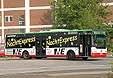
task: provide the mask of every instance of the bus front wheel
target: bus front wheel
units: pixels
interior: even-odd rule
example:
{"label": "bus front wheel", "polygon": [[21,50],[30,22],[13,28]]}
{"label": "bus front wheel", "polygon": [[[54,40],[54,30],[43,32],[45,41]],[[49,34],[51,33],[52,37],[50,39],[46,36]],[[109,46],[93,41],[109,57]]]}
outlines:
{"label": "bus front wheel", "polygon": [[26,59],[30,59],[29,53],[26,51],[24,51],[23,54],[23,58]]}
{"label": "bus front wheel", "polygon": [[69,51],[67,54],[67,57],[66,58],[70,60],[75,60],[75,53],[73,51]]}

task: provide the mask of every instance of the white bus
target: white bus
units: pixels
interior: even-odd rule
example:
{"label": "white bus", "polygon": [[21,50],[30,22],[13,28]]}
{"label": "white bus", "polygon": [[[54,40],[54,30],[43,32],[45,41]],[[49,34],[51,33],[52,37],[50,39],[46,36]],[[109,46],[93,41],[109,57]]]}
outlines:
{"label": "white bus", "polygon": [[56,57],[65,57],[70,60],[74,60],[76,58],[83,58],[81,59],[85,60],[89,57],[106,57],[107,55],[106,40],[105,31],[101,30],[94,30],[90,29],[86,30],[63,30],[59,29],[61,30],[54,30],[46,31],[36,32],[24,33],[20,33],[6,34],[5,52],[6,57],[7,56],[14,57],[20,57],[26,59],[28,59],[32,57],[39,58]]}

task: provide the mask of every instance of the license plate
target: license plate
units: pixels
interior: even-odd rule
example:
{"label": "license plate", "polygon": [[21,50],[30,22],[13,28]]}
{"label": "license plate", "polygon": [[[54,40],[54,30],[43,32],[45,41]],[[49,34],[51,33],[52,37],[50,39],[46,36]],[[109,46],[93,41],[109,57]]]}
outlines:
{"label": "license plate", "polygon": [[100,53],[100,55],[103,55],[103,53]]}

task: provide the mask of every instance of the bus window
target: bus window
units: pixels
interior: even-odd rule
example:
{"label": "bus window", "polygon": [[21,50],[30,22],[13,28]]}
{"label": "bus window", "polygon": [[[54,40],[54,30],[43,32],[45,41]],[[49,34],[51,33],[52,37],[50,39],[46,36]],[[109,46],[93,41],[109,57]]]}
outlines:
{"label": "bus window", "polygon": [[105,47],[106,46],[105,43],[106,39],[105,41],[105,37],[97,36],[97,41],[96,39],[97,45],[97,47]]}
{"label": "bus window", "polygon": [[97,35],[95,39],[95,36],[93,36],[92,45],[98,48],[102,48],[106,47],[105,43],[106,45],[105,41],[106,43],[106,37],[105,36]]}

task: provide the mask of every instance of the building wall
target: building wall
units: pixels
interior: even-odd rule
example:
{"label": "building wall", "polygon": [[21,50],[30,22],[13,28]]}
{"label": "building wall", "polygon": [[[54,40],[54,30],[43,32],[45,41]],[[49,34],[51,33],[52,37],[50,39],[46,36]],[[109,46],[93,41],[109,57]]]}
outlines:
{"label": "building wall", "polygon": [[2,42],[6,41],[1,39],[2,37],[2,29],[0,29],[0,46],[1,48],[1,45],[5,45],[1,43]]}
{"label": "building wall", "polygon": [[2,36],[2,29],[0,29],[0,36]]}
{"label": "building wall", "polygon": [[12,33],[19,33],[19,29],[15,29],[14,28],[10,29],[5,29],[4,33],[5,31],[5,34]]}
{"label": "building wall", "polygon": [[23,10],[18,10],[16,11],[5,11],[4,14],[4,20],[5,18],[5,16],[13,16],[13,22],[5,22],[5,20],[4,21],[4,26],[19,26],[19,15],[25,15],[25,11]]}
{"label": "building wall", "polygon": [[21,30],[23,28],[15,28],[17,29],[13,28],[11,29],[5,29],[4,32],[4,38],[6,34],[11,33],[22,33]]}
{"label": "building wall", "polygon": [[30,28],[30,32],[38,32],[42,30],[50,30],[52,28]]}
{"label": "building wall", "polygon": [[0,10],[1,8],[1,0],[0,1]]}
{"label": "building wall", "polygon": [[2,16],[0,11],[0,28],[2,25],[2,20],[1,16]]}
{"label": "building wall", "polygon": [[113,2],[113,0],[103,0],[103,3],[108,3]]}
{"label": "building wall", "polygon": [[21,7],[25,7],[25,0],[4,0],[4,8],[14,8]]}
{"label": "building wall", "polygon": [[51,12],[52,14],[51,10],[45,9],[41,10],[31,10],[30,13],[30,24],[31,26],[36,25],[49,25],[55,20],[51,19]]}
{"label": "building wall", "polygon": [[[4,3],[2,8],[0,5],[1,10],[0,14],[2,19],[5,19],[2,21],[4,22],[0,22],[0,26],[3,32],[2,33],[2,37],[4,38],[6,33],[21,33],[20,30],[20,29],[24,28],[25,30],[25,32],[31,31],[32,32],[36,31],[38,32],[46,27],[47,28],[45,29],[50,28],[51,24],[51,23],[55,20],[51,19],[51,12],[52,14],[50,7],[49,9],[50,5],[49,2],[52,0],[2,0]],[[25,15],[25,26],[19,26],[19,15]],[[5,17],[7,16],[13,16],[13,22],[8,22],[4,21],[7,19]],[[46,25],[50,26],[48,27],[44,26]],[[1,4],[1,0],[0,0],[0,4]],[[27,22],[26,24],[26,20],[28,20]],[[29,22],[30,24],[30,25],[28,24]],[[30,20],[29,18],[30,15]],[[29,2],[29,6],[28,4]],[[2,17],[3,14],[3,18]]]}
{"label": "building wall", "polygon": [[30,7],[34,7],[45,6],[50,6],[49,2],[53,1],[51,0],[30,0]]}

